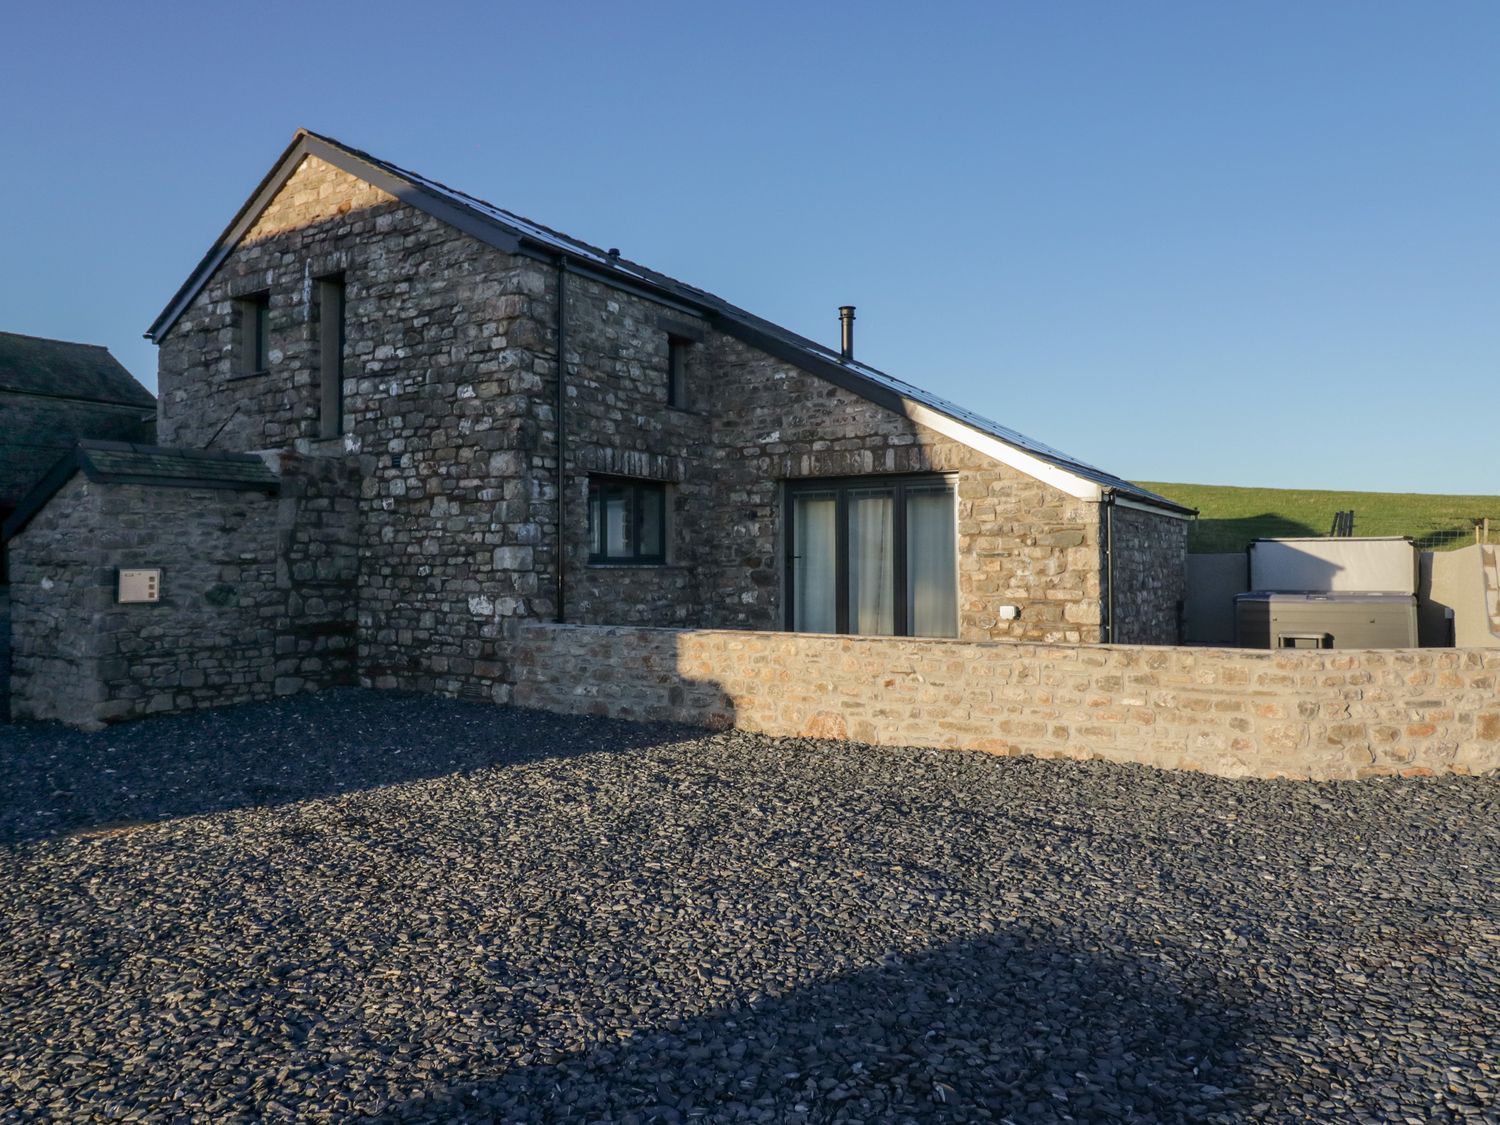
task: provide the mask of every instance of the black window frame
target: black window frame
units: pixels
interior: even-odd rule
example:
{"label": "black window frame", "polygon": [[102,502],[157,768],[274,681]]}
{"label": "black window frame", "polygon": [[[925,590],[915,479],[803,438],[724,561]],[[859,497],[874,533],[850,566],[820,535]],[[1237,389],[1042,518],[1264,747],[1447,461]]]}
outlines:
{"label": "black window frame", "polygon": [[[784,619],[786,631],[796,632],[794,578],[797,553],[793,504],[798,494],[835,493],[835,634],[852,635],[849,628],[848,509],[849,493],[868,489],[891,488],[893,499],[892,549],[893,603],[893,637],[912,637],[908,612],[908,561],[906,497],[907,488],[929,489],[940,484],[954,497],[955,534],[957,521],[957,475],[949,473],[879,474],[832,478],[800,478],[786,481],[783,488],[784,568]],[[961,622],[955,619],[955,636]]]}
{"label": "black window frame", "polygon": [[[588,564],[599,566],[666,565],[669,530],[667,519],[668,481],[591,474],[588,479]],[[632,530],[632,552],[628,554],[610,554],[607,541],[602,552],[598,550],[598,536],[608,526],[602,519],[602,508],[610,493],[617,495],[623,494],[627,499]],[[659,537],[658,550],[651,552],[642,551],[642,531],[648,505],[655,505]]]}
{"label": "black window frame", "polygon": [[242,377],[265,375],[269,370],[271,345],[270,334],[270,291],[266,290],[244,295],[235,299],[237,316],[236,335],[237,339],[236,374]]}
{"label": "black window frame", "polygon": [[339,438],[344,433],[344,386],[347,333],[347,288],[345,274],[339,272],[316,278],[318,328],[318,438],[323,439]]}

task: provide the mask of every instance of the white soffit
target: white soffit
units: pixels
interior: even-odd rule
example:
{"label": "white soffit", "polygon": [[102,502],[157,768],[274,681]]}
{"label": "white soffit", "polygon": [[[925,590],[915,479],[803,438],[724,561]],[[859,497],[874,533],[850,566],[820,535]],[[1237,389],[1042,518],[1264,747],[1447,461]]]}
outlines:
{"label": "white soffit", "polygon": [[1143,511],[1158,516],[1186,521],[1190,521],[1193,517],[1187,513],[1179,512],[1148,504],[1123,496],[1116,494],[1112,502],[1115,506]]}
{"label": "white soffit", "polygon": [[[1079,499],[1098,503],[1103,496],[1099,485],[1029,453],[981,432],[956,419],[909,399],[902,399],[906,415],[912,420]],[[1154,512],[1159,509],[1147,508]]]}

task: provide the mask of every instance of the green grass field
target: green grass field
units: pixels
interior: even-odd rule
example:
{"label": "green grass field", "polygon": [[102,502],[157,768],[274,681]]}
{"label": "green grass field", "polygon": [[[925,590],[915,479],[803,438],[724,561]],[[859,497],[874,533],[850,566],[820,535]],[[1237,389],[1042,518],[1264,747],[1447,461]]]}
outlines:
{"label": "green grass field", "polygon": [[1500,496],[1471,496],[1273,489],[1142,481],[1141,486],[1200,511],[1189,533],[1189,551],[1196,553],[1241,551],[1255,538],[1329,534],[1336,511],[1353,509],[1355,536],[1410,536],[1421,549],[1451,549],[1474,543],[1474,520],[1490,517],[1490,542],[1500,542]]}

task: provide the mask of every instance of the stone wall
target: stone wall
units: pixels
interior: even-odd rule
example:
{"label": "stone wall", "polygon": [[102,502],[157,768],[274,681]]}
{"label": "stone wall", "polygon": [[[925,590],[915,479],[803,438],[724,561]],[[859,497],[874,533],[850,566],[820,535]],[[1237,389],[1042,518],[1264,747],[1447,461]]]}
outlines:
{"label": "stone wall", "polygon": [[1329,778],[1488,772],[1500,767],[1500,651],[1305,651],[1278,653],[1225,649],[1028,644],[529,624],[518,629],[513,700],[521,706],[643,720],[665,719],[793,736],[848,738],[874,744],[967,748],[997,753],[1114,760],[1235,776]]}
{"label": "stone wall", "polygon": [[[260,698],[271,694],[274,669],[273,644],[281,603],[276,590],[277,501],[259,493],[94,483],[77,474],[11,543],[13,615],[12,716],[19,719],[57,719],[80,725]],[[161,602],[154,604],[116,604],[116,567],[163,567]]]}
{"label": "stone wall", "polygon": [[[533,412],[551,366],[531,354],[548,315],[541,298],[543,275],[537,264],[500,253],[316,158],[308,158],[162,343],[160,358],[164,441],[242,450],[303,444],[315,451],[341,447],[359,458],[362,485],[354,519],[359,538],[358,664],[364,682],[383,687],[487,694],[498,673],[500,625],[510,617],[551,613],[550,590],[538,584],[533,553],[541,538],[532,506],[553,503],[547,482],[533,482],[528,470],[540,423]],[[318,440],[318,328],[313,279],[338,271],[346,280],[344,439]],[[270,371],[264,376],[237,378],[232,357],[234,298],[268,289],[271,309]]]}
{"label": "stone wall", "polygon": [[[1180,644],[1185,640],[1183,628],[1186,593],[1187,521],[1116,504],[1105,514],[1111,528],[1107,549],[1114,554],[1111,561],[1106,554],[1106,599],[1113,601],[1114,633],[1105,639],[1118,644]],[[1108,577],[1112,572],[1114,591],[1110,599]]]}
{"label": "stone wall", "polygon": [[[711,433],[710,375],[702,346],[689,347],[688,401],[679,409],[667,404],[668,333],[659,323],[662,317],[691,321],[692,317],[573,273],[567,276],[567,489],[563,504],[566,533],[566,614],[569,620],[701,627],[716,617],[706,570],[726,519],[713,517],[729,508],[720,486],[705,471],[704,459]],[[590,473],[670,482],[667,564],[590,566],[586,508]],[[544,299],[536,305],[538,331],[545,340],[541,356],[550,376],[547,391],[533,403],[540,441],[531,468],[533,478],[548,485],[533,514],[541,533],[536,560],[539,585],[550,597],[555,586],[555,538],[556,422],[554,414],[556,271],[544,273]],[[740,591],[755,588],[748,567],[740,573]]]}
{"label": "stone wall", "polygon": [[[803,478],[946,472],[957,477],[960,636],[1079,642],[1099,640],[1101,624],[1100,506],[1080,500],[701,323],[693,326],[704,339],[688,348],[687,399],[680,410],[667,405],[668,334],[684,313],[583,277],[568,277],[568,362],[567,619],[574,622],[773,629],[785,627],[782,508],[785,484]],[[585,506],[590,472],[671,481],[672,531],[667,567],[589,566]],[[541,440],[530,472],[538,483],[555,477],[555,427],[550,402],[542,398],[538,424]],[[550,549],[553,516],[545,505],[537,511],[542,547],[535,555],[541,589],[555,582]],[[550,274],[543,281],[549,317],[557,283]],[[1000,604],[1020,605],[1018,619],[1000,620]],[[555,349],[555,334],[544,321],[538,327]]]}
{"label": "stone wall", "polygon": [[[287,457],[279,459],[285,488],[279,498],[256,492],[92,482],[76,474],[12,541],[12,716],[19,719],[55,719],[86,726],[145,715],[235,703],[355,681],[354,614],[358,562],[356,513],[357,465],[350,459]],[[162,600],[153,604],[119,604],[116,600],[117,569],[162,567]]]}
{"label": "stone wall", "polygon": [[9,717],[11,625],[9,584],[0,584],[0,722],[6,722]]}
{"label": "stone wall", "polygon": [[[288,447],[298,438],[317,438],[319,419],[316,278],[349,270],[354,246],[367,251],[347,277],[346,303],[351,324],[346,351],[358,361],[390,359],[408,329],[421,335],[426,325],[379,325],[374,281],[411,286],[415,273],[401,273],[401,246],[415,231],[417,213],[398,204],[394,197],[313,157],[307,159],[158,346],[159,439],[163,445],[243,451]],[[260,293],[269,293],[271,343],[268,368],[264,374],[245,375],[238,360],[236,301]],[[429,219],[428,231],[436,236],[442,225]]]}
{"label": "stone wall", "polygon": [[361,520],[358,505],[361,481],[359,460],[352,456],[306,456],[288,452],[267,459],[283,480],[278,505],[277,550],[277,588],[283,594],[282,611],[276,623],[274,685],[277,695],[313,688],[357,683],[357,631]]}

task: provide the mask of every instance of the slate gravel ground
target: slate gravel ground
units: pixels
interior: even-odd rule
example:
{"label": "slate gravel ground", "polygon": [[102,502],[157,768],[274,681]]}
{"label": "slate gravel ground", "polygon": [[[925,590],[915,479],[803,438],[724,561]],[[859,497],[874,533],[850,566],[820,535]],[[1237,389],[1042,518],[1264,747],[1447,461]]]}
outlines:
{"label": "slate gravel ground", "polygon": [[1500,1113],[1500,780],[1463,779],[1322,784],[1239,782],[1106,764],[1012,760],[569,719],[424,697],[349,691],[77,733],[50,726],[0,727],[0,1120],[455,1121],[1494,1121]]}

